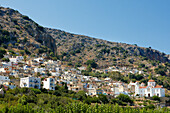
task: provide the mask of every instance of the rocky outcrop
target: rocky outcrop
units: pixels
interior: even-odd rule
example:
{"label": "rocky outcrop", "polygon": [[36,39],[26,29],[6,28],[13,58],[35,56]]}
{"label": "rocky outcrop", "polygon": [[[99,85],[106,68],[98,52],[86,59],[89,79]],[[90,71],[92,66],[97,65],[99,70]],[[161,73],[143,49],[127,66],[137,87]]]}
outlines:
{"label": "rocky outcrop", "polygon": [[[149,48],[139,47],[135,45],[133,45],[122,43],[111,42],[104,40],[93,38],[87,36],[79,35],[74,34],[59,30],[55,29],[46,28],[47,32],[55,39],[57,43],[56,44],[58,47],[58,51],[61,52],[66,52],[69,54],[71,50],[69,49],[72,48],[75,52],[77,47],[78,48],[79,48],[83,54],[77,54],[77,57],[82,57],[86,50],[90,55],[90,58],[82,59],[85,60],[95,58],[97,61],[100,60],[111,58],[118,56],[140,56],[145,57],[151,60],[154,60],[162,62],[170,62],[170,61],[167,56],[163,53],[153,49]],[[79,44],[79,45],[75,47],[75,45]],[[90,50],[90,52],[88,48],[92,48]],[[109,52],[109,53],[107,52],[108,50]],[[72,55],[71,58],[72,60]],[[102,59],[99,59],[100,58]]]}
{"label": "rocky outcrop", "polygon": [[[28,43],[32,43],[32,45],[37,45],[38,43],[39,47],[41,47],[41,45],[45,46],[49,48],[55,53],[56,53],[56,44],[55,40],[51,35],[47,33],[45,29],[32,20],[27,16],[21,14],[17,11],[9,8],[6,8],[0,7],[0,22],[1,30],[6,30],[8,31],[10,35],[10,39],[12,39],[14,37],[17,39],[15,40],[11,40],[6,43],[6,44],[10,43],[14,44],[18,41],[16,40],[22,40],[23,38],[27,38],[27,41],[31,41],[27,43],[28,46]],[[31,49],[30,51],[32,51]]]}

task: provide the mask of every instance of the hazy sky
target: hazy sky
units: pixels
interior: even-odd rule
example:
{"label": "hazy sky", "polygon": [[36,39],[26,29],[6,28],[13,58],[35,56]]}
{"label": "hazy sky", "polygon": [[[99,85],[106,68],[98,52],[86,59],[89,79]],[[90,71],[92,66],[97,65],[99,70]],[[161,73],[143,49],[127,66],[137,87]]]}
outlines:
{"label": "hazy sky", "polygon": [[32,19],[38,23],[43,26],[48,27],[64,30],[68,32],[85,35],[106,40],[115,42],[119,42],[131,44],[136,44],[143,47],[151,47],[167,54],[170,54],[170,0],[0,0],[0,5],[6,7],[14,8],[23,14],[28,16]]}

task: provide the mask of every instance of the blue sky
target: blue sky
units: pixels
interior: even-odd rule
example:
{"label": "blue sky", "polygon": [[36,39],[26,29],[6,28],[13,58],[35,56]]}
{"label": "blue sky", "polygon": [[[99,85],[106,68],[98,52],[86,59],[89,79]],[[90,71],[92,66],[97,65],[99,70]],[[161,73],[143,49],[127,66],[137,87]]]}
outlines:
{"label": "blue sky", "polygon": [[14,8],[23,14],[28,16],[32,19],[38,23],[43,26],[48,27],[59,29],[69,32],[79,34],[85,35],[106,40],[115,42],[119,42],[131,44],[136,44],[142,47],[151,47],[167,54],[170,54],[170,0],[0,0],[0,5],[6,7]]}

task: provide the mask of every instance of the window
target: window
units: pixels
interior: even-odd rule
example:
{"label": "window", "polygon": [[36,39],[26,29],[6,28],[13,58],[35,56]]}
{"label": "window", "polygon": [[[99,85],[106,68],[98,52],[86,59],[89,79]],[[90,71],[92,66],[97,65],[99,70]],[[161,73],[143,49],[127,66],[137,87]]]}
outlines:
{"label": "window", "polygon": [[26,85],[28,84],[24,83],[24,87],[28,86]]}

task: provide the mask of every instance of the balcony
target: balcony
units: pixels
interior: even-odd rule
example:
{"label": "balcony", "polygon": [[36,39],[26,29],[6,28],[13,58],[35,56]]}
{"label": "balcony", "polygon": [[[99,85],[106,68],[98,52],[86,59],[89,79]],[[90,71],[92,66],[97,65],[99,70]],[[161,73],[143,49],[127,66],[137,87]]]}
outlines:
{"label": "balcony", "polygon": [[32,80],[28,81],[31,82],[35,82]]}
{"label": "balcony", "polygon": [[55,84],[51,83],[50,82],[50,86],[53,86]]}
{"label": "balcony", "polygon": [[40,82],[36,80],[35,82],[34,80],[34,83],[38,83]]}
{"label": "balcony", "polygon": [[32,84],[30,84],[29,87],[34,87],[34,85]]}
{"label": "balcony", "polygon": [[55,81],[52,79],[49,81],[52,83]]}
{"label": "balcony", "polygon": [[28,86],[26,85],[28,84],[24,83],[24,87]]}

